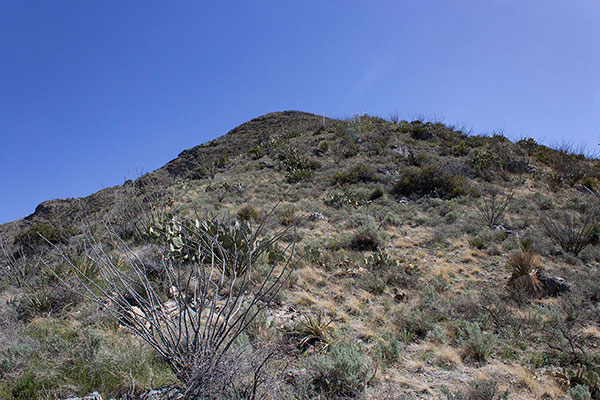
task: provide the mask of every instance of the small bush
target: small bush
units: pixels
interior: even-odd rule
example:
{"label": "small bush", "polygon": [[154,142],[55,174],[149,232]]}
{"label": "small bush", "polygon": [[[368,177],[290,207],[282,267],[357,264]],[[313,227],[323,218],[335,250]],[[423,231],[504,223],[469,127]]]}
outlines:
{"label": "small bush", "polygon": [[369,201],[373,201],[382,197],[385,195],[385,191],[381,188],[376,188],[372,190],[369,195]]}
{"label": "small bush", "polygon": [[494,189],[489,196],[482,196],[479,202],[473,200],[482,219],[487,226],[491,228],[501,223],[505,212],[510,204],[514,195],[514,192],[505,192],[501,194]]}
{"label": "small bush", "polygon": [[372,167],[363,164],[359,164],[344,172],[336,173],[333,180],[334,184],[355,184],[361,182],[375,182],[378,180],[376,175],[376,171]]}
{"label": "small bush", "polygon": [[388,331],[381,336],[372,350],[376,358],[381,361],[385,364],[389,364],[397,360],[401,353],[403,347],[402,343],[393,333]]}
{"label": "small bush", "polygon": [[543,290],[543,284],[539,277],[539,272],[540,263],[538,257],[532,253],[525,251],[521,251],[510,256],[507,262],[507,266],[511,274],[508,283],[508,285],[519,292],[535,297],[541,294]]}
{"label": "small bush", "polygon": [[585,176],[581,181],[581,185],[582,185],[593,191],[595,191],[597,187],[597,183],[596,178],[595,178],[591,176]]}
{"label": "small bush", "polygon": [[363,259],[367,268],[376,271],[385,271],[398,266],[398,262],[388,253],[384,250],[380,250]]}
{"label": "small bush", "polygon": [[478,323],[474,323],[464,322],[459,328],[458,332],[459,342],[463,349],[464,358],[479,362],[484,362],[493,354],[496,341],[495,337],[482,331]]}
{"label": "small bush", "polygon": [[315,373],[313,384],[317,393],[327,398],[356,397],[363,393],[365,389],[369,370],[366,360],[359,347],[353,343],[339,343],[332,346],[330,352],[319,357],[315,361],[312,366]]}
{"label": "small bush", "polygon": [[453,198],[467,194],[467,186],[466,179],[462,176],[452,174],[442,170],[436,166],[426,166],[424,167],[410,167],[405,170],[403,175],[394,185],[391,193],[398,197],[402,196],[417,197],[421,197],[426,195],[435,196],[443,198]]}
{"label": "small bush", "polygon": [[584,385],[579,384],[571,388],[569,388],[569,393],[572,399],[575,400],[590,400],[591,398],[591,394],[588,388]]}
{"label": "small bush", "polygon": [[376,232],[372,230],[368,229],[362,229],[355,233],[348,244],[348,249],[356,251],[377,251],[382,245],[380,240]]}
{"label": "small bush", "polygon": [[365,200],[360,199],[356,196],[348,192],[339,193],[329,194],[324,201],[324,204],[335,209],[339,209],[345,206],[350,206],[356,208],[368,204]]}
{"label": "small bush", "polygon": [[550,217],[547,213],[538,213],[539,221],[547,235],[567,253],[576,256],[592,242],[600,225],[600,219],[595,210],[588,208],[581,212],[565,210]]}
{"label": "small bush", "polygon": [[320,350],[324,350],[329,347],[330,342],[329,333],[332,329],[332,325],[333,319],[326,319],[322,313],[317,313],[313,315],[309,314],[303,314],[303,319],[296,324],[290,333],[291,336],[296,338],[299,340],[298,345],[301,349],[305,350],[311,346],[318,346]]}
{"label": "small bush", "polygon": [[39,222],[41,223],[36,223],[21,231],[15,238],[15,245],[18,247],[22,247],[25,253],[30,253],[36,251],[37,248],[49,245],[48,241],[52,244],[58,244],[64,240],[64,235],[59,228],[57,228],[55,224],[51,224],[47,222]]}
{"label": "small bush", "polygon": [[251,205],[247,205],[237,211],[237,215],[238,219],[245,222],[256,221],[259,219],[259,214],[257,210],[252,206]]}
{"label": "small bush", "polygon": [[248,151],[248,152],[252,159],[256,160],[262,158],[265,154],[264,150],[263,150],[262,146],[258,145]]}

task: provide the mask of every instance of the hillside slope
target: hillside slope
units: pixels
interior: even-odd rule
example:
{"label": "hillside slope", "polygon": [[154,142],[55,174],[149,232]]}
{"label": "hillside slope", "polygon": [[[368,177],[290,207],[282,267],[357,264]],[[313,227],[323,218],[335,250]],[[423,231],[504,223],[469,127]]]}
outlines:
{"label": "hillside slope", "polygon": [[[274,346],[280,356],[270,371],[274,378],[263,386],[265,396],[292,398],[450,398],[497,399],[508,389],[511,399],[568,398],[570,390],[599,397],[600,323],[598,179],[600,163],[566,148],[550,149],[526,138],[514,144],[501,135],[471,136],[454,127],[423,121],[390,121],[364,115],[341,121],[296,111],[287,111],[260,116],[207,143],[185,150],[159,170],[81,199],[54,200],[42,203],[31,216],[0,226],[4,253],[1,294],[0,398],[56,398],[98,390],[105,396],[126,396],[164,385],[186,386],[186,380],[118,320],[82,296],[65,289],[65,283],[85,294],[82,273],[103,288],[103,262],[93,250],[104,244],[106,259],[124,271],[141,264],[164,305],[176,298],[160,271],[175,260],[186,272],[199,245],[185,234],[215,219],[237,223],[219,225],[234,237],[236,229],[261,230],[261,238],[282,231],[274,252],[294,244],[294,270],[282,289],[257,319],[244,329],[243,340],[252,351]],[[253,285],[268,278],[272,262],[265,254],[249,278]],[[287,365],[282,377],[273,372]]]}

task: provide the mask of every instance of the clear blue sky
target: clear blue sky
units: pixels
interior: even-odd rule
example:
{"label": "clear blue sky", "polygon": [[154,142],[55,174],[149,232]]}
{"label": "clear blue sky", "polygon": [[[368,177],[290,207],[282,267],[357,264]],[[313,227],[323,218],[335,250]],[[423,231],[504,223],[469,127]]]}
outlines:
{"label": "clear blue sky", "polygon": [[292,1],[42,1],[0,0],[0,223],[26,216],[42,201],[54,198],[83,196],[162,166],[183,150],[219,136],[239,124],[264,113],[292,109],[342,117],[364,112],[385,117],[394,111],[407,120],[418,114],[442,117],[447,123],[464,123],[480,134],[502,129],[509,138],[528,136],[550,145],[566,141],[586,144],[589,151],[597,151],[600,132],[600,0],[559,1],[496,0]]}

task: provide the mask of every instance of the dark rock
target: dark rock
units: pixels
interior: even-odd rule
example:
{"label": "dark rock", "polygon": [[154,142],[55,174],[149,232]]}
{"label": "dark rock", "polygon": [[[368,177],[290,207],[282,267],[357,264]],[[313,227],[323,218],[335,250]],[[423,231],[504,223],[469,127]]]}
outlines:
{"label": "dark rock", "polygon": [[532,173],[535,171],[535,168],[531,167],[526,161],[522,160],[509,160],[506,164],[506,168],[509,172],[517,174]]}
{"label": "dark rock", "polygon": [[562,293],[570,291],[570,287],[569,283],[564,280],[563,278],[550,276],[540,275],[539,277],[540,281],[544,284],[546,295],[553,297],[555,297]]}

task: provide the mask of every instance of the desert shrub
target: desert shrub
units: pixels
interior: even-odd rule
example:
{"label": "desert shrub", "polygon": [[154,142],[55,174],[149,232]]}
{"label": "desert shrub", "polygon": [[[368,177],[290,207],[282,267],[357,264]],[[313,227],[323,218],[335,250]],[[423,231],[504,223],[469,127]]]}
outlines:
{"label": "desert shrub", "polygon": [[385,271],[394,268],[398,267],[398,261],[386,251],[381,249],[376,252],[370,255],[364,259],[364,263],[366,267],[372,270],[377,271]]}
{"label": "desert shrub", "polygon": [[310,169],[292,169],[287,172],[286,177],[286,181],[289,183],[297,183],[303,181],[310,181],[314,176],[314,171]]}
{"label": "desert shrub", "polygon": [[61,243],[65,241],[67,234],[64,230],[60,228],[58,223],[53,222],[38,222],[24,229],[15,236],[14,243],[15,247],[20,247],[25,254],[31,254],[35,252],[40,248],[46,247],[55,244]]}
{"label": "desert shrub", "polygon": [[569,393],[572,399],[575,400],[590,400],[591,398],[591,394],[587,386],[580,384],[578,384],[573,387],[569,388]]}
{"label": "desert shrub", "polygon": [[533,138],[523,138],[516,142],[517,145],[525,150],[529,156],[532,156],[539,145],[538,144]]}
{"label": "desert shrub", "polygon": [[382,245],[381,241],[376,231],[368,227],[366,227],[358,230],[350,239],[347,246],[350,250],[359,251],[377,251]]}
{"label": "desert shrub", "polygon": [[598,370],[584,365],[579,365],[575,368],[571,369],[565,369],[555,372],[554,375],[555,379],[562,385],[568,388],[573,399],[596,399],[600,398],[600,376]]}
{"label": "desert shrub", "polygon": [[237,216],[240,221],[248,222],[252,221],[256,221],[259,219],[259,215],[258,211],[254,207],[250,205],[246,205],[237,212]]}
{"label": "desert shrub", "polygon": [[341,193],[339,192],[328,195],[324,200],[324,204],[335,209],[339,209],[345,206],[350,206],[356,208],[368,204],[368,202],[359,198],[355,195],[346,191]]}
{"label": "desert shrub", "polygon": [[384,293],[386,285],[384,280],[377,276],[366,276],[360,281],[360,285],[363,289],[372,294],[378,296],[382,295]]}
{"label": "desert shrub", "polygon": [[427,166],[425,167],[410,167],[405,170],[401,178],[396,181],[391,191],[397,197],[401,196],[418,197],[427,195],[436,196],[443,198],[453,198],[467,194],[467,184],[465,178],[459,175],[454,175],[441,169],[436,166]]}
{"label": "desert shrub", "polygon": [[472,248],[480,250],[486,249],[488,246],[488,241],[486,237],[480,234],[474,237],[472,237],[468,239],[468,243]]}
{"label": "desert shrub", "polygon": [[55,284],[53,285],[44,285],[37,288],[30,287],[24,294],[16,299],[14,305],[20,319],[29,320],[37,316],[55,314],[59,313],[79,303],[80,297],[71,291],[65,290],[61,284]]}
{"label": "desert shrub", "polygon": [[589,207],[581,211],[563,210],[552,215],[542,212],[538,212],[539,221],[546,234],[564,251],[577,257],[581,251],[591,244],[597,231],[600,226],[600,219],[595,209]]}
{"label": "desert shrub", "polygon": [[509,391],[500,392],[498,382],[491,380],[477,380],[472,382],[467,392],[458,391],[452,392],[446,387],[442,387],[442,392],[446,397],[447,400],[509,400]]}
{"label": "desert shrub", "polygon": [[473,200],[481,218],[488,227],[492,228],[501,223],[503,216],[511,202],[515,192],[504,192],[501,194],[496,190],[491,190],[488,196],[481,196],[479,201]]}
{"label": "desert shrub", "polygon": [[596,190],[597,186],[597,181],[595,177],[590,176],[586,176],[581,180],[581,184],[591,190]]}
{"label": "desert shrub", "polygon": [[[213,219],[203,221],[180,219],[174,217],[154,227],[157,238],[163,238],[168,253],[162,265],[164,275],[171,286],[176,311],[155,305],[162,303],[161,287],[155,284],[145,273],[139,259],[123,248],[120,239],[111,237],[110,245],[127,258],[128,269],[120,269],[107,254],[107,250],[91,237],[85,238],[95,245],[90,255],[99,268],[101,281],[94,285],[84,278],[77,280],[83,287],[82,291],[93,301],[102,305],[114,318],[148,344],[165,362],[181,383],[187,398],[230,398],[230,393],[238,391],[240,385],[249,382],[260,386],[264,379],[264,366],[271,358],[271,354],[263,354],[264,346],[249,348],[238,345],[248,327],[265,308],[274,301],[295,266],[291,259],[295,245],[295,241],[281,249],[275,244],[290,230],[286,228],[267,237],[263,232],[264,222],[253,230],[242,224],[234,224]],[[260,269],[255,261],[263,255],[268,259],[268,267]],[[255,398],[258,394],[252,390],[242,398]],[[241,361],[247,358],[251,361],[247,368]],[[136,285],[144,288],[141,295],[136,289]],[[133,303],[141,312],[134,312]]]}
{"label": "desert shrub", "polygon": [[334,175],[333,182],[335,184],[355,184],[361,182],[375,182],[378,180],[377,178],[375,169],[370,166],[362,164],[359,164],[343,172],[339,172]]}
{"label": "desert shrub", "polygon": [[374,188],[370,193],[368,197],[369,201],[373,201],[382,197],[385,195],[385,191],[381,188]]}
{"label": "desert shrub", "polygon": [[478,323],[463,322],[458,328],[457,334],[459,339],[459,343],[463,348],[463,354],[464,358],[479,362],[484,362],[493,354],[496,341],[496,338],[491,334],[486,333],[483,331]]}
{"label": "desert shrub", "polygon": [[320,350],[324,350],[328,348],[330,344],[330,333],[332,329],[332,324],[335,320],[331,318],[326,318],[324,314],[319,312],[314,314],[302,313],[302,319],[294,325],[293,329],[289,333],[289,335],[298,341],[298,345],[303,351],[310,347],[315,346]]}
{"label": "desert shrub", "polygon": [[249,150],[248,152],[252,159],[256,160],[262,158],[265,154],[265,152],[262,146],[258,145],[256,145],[256,146]]}
{"label": "desert shrub", "polygon": [[203,166],[198,166],[191,171],[189,175],[189,178],[193,180],[201,180],[208,177],[209,175],[209,171]]}
{"label": "desert shrub", "polygon": [[445,222],[448,224],[452,224],[456,222],[459,219],[460,215],[458,211],[451,211],[447,213],[446,213],[444,217],[445,217]]}
{"label": "desert shrub", "polygon": [[314,175],[314,171],[320,167],[320,163],[318,161],[312,160],[295,148],[291,146],[290,148],[284,149],[278,156],[281,166],[283,166],[287,172],[286,179],[289,183],[296,183],[305,180],[310,180]]}
{"label": "desert shrub", "polygon": [[461,139],[456,145],[452,146],[450,153],[456,157],[465,156],[469,153],[469,150],[465,141]]}
{"label": "desert shrub", "polygon": [[540,262],[538,257],[532,253],[527,251],[521,251],[510,256],[507,262],[507,267],[511,275],[508,281],[508,285],[515,290],[524,294],[535,297],[540,295],[544,289],[542,281],[540,279]]}
{"label": "desert shrub", "polygon": [[329,352],[316,358],[310,367],[314,370],[313,385],[317,394],[325,396],[325,398],[356,397],[363,393],[366,387],[368,379],[369,367],[366,360],[359,347],[353,343],[336,343],[330,347]]}
{"label": "desert shrub", "polygon": [[286,169],[291,170],[297,169],[302,170],[302,169],[313,170],[320,168],[320,164],[317,160],[312,160],[302,153],[297,149],[293,147],[285,149],[277,156],[281,163]]}
{"label": "desert shrub", "polygon": [[435,326],[438,322],[444,318],[448,311],[444,298],[440,296],[434,286],[427,286],[422,290],[420,299],[417,305],[410,308],[404,306],[400,307],[394,315],[394,321],[399,330],[405,330],[416,338],[423,339]]}
{"label": "desert shrub", "polygon": [[589,315],[588,310],[580,300],[573,296],[561,296],[560,301],[555,305],[543,306],[539,308],[539,312],[544,319],[544,323],[542,327],[542,337],[548,347],[557,355],[560,360],[570,363],[583,363],[589,360],[588,356],[587,341],[581,334],[581,330],[588,322]]}
{"label": "desert shrub", "polygon": [[473,168],[479,176],[485,177],[487,178],[491,172],[500,166],[500,163],[496,154],[495,154],[490,151],[480,152],[482,151],[476,151],[473,155],[471,162]]}
{"label": "desert shrub", "polygon": [[281,224],[287,226],[291,225],[298,217],[298,211],[295,207],[291,206],[287,206],[282,210],[281,219]]}
{"label": "desert shrub", "polygon": [[416,338],[421,339],[427,336],[428,332],[434,327],[436,319],[430,310],[426,310],[420,307],[415,307],[408,310],[403,310],[401,314],[397,315],[396,322],[401,330],[405,330],[409,334]]}
{"label": "desert shrub", "polygon": [[402,352],[403,346],[402,342],[390,331],[386,331],[378,338],[377,342],[373,348],[372,347],[372,352],[377,360],[381,362],[385,365],[389,365],[397,360]]}
{"label": "desert shrub", "polygon": [[582,165],[585,157],[574,153],[573,146],[564,143],[555,150],[544,146],[538,146],[534,154],[536,160],[549,166],[551,170],[548,175],[549,183],[551,188],[557,188],[564,184],[571,185],[583,178],[585,169]]}

